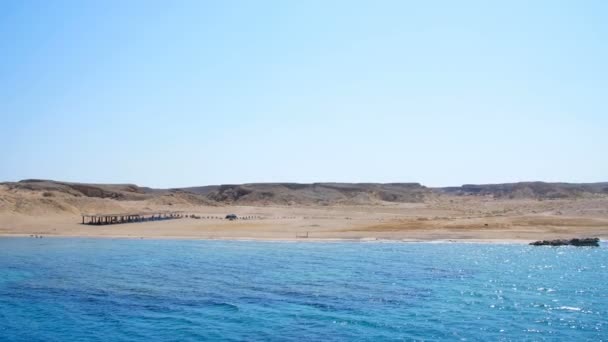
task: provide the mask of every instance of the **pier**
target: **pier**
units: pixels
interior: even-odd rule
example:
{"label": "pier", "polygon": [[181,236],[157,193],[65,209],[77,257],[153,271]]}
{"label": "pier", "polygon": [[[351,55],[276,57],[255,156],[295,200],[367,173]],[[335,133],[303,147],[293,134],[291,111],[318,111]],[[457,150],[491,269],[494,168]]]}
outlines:
{"label": "pier", "polygon": [[145,213],[129,213],[107,214],[98,214],[82,215],[82,224],[95,225],[103,225],[120,224],[141,222],[156,221],[176,219],[180,219],[188,216],[178,212],[147,212]]}
{"label": "pier", "polygon": [[[83,225],[106,225],[132,223],[178,219],[186,218],[190,219],[217,220],[260,220],[267,219],[267,217],[252,215],[238,216],[234,214],[229,214],[225,216],[211,215],[201,215],[189,214],[179,211],[158,211],[154,212],[125,213],[103,214],[87,214],[81,215]],[[280,217],[283,218],[296,218],[294,217]]]}

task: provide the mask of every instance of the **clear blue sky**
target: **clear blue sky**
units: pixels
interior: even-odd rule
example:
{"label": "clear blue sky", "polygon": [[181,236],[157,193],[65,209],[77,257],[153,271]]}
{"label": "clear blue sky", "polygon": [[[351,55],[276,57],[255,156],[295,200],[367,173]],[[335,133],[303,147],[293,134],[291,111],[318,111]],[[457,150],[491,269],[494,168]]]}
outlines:
{"label": "clear blue sky", "polygon": [[292,181],[395,182],[417,181],[430,186],[533,180],[583,182],[608,181],[608,1],[190,1],[4,1],[0,3],[0,181],[39,178],[88,182],[134,183],[151,186],[170,187],[224,183]]}

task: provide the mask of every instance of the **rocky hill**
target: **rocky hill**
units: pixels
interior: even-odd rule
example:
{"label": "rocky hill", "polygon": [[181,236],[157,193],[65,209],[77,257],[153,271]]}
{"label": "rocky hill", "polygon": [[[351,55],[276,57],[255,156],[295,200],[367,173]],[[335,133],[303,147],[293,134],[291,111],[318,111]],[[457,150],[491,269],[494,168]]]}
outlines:
{"label": "rocky hill", "polygon": [[49,211],[59,210],[75,212],[90,211],[99,206],[99,211],[116,210],[129,203],[141,202],[143,206],[189,206],[246,205],[259,206],[270,205],[291,206],[378,205],[389,203],[419,203],[428,202],[441,197],[457,197],[467,196],[502,199],[572,199],[594,197],[608,197],[608,183],[593,183],[581,184],[530,182],[503,184],[475,185],[464,185],[459,187],[429,188],[417,183],[314,183],[310,184],[288,183],[262,183],[227,185],[219,185],[170,189],[157,189],[142,187],[132,184],[89,184],[30,179],[17,182],[0,183],[0,209],[22,212],[32,212],[42,207]]}
{"label": "rocky hill", "polygon": [[608,196],[608,182],[596,183],[556,183],[534,182],[521,182],[519,183],[491,184],[483,185],[465,185],[458,187],[449,187],[433,189],[437,192],[450,195],[465,196],[488,196],[501,199],[508,198],[513,199],[518,198],[522,199],[526,198],[541,199],[570,199],[588,196]]}
{"label": "rocky hill", "polygon": [[143,200],[151,198],[156,194],[164,192],[163,190],[156,190],[149,188],[142,187],[132,184],[91,184],[62,182],[47,180],[28,179],[17,182],[0,183],[6,186],[8,190],[22,190],[38,192],[46,192],[48,197],[52,197],[53,194],[65,194],[77,197],[86,197],[107,198],[119,200]]}
{"label": "rocky hill", "polygon": [[384,202],[418,203],[433,195],[431,190],[417,183],[399,183],[387,184],[365,183],[316,183],[310,184],[288,183],[259,183],[255,184],[231,185],[222,185],[206,194],[207,198],[217,202],[229,204],[269,204],[292,205],[296,204],[307,205],[355,204],[378,204]]}

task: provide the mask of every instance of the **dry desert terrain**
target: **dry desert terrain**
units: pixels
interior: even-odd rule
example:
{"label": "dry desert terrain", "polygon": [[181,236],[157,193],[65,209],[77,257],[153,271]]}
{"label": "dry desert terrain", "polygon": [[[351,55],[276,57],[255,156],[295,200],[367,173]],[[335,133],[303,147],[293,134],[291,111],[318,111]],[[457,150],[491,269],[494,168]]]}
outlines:
{"label": "dry desert terrain", "polygon": [[[584,237],[608,238],[608,185],[600,183],[582,185],[545,183],[525,183],[434,189],[415,184],[349,184],[337,183],[299,184],[263,184],[233,185],[172,189],[152,189],[129,185],[104,185],[29,180],[20,182],[0,184],[0,236],[44,236],[209,239],[320,240],[344,239],[367,240],[383,239],[413,241],[459,240],[464,241],[528,242],[541,239]],[[96,214],[156,212],[161,211],[179,212],[188,217],[172,220],[105,225],[83,225],[81,215]],[[240,219],[232,221],[221,218],[230,213],[236,214]]]}

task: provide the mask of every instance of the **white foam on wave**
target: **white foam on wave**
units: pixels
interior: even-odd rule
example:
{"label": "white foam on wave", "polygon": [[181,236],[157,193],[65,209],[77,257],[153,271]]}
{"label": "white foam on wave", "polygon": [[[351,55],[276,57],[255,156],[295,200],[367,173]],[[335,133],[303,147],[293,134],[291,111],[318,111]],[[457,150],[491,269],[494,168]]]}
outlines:
{"label": "white foam on wave", "polygon": [[559,307],[558,309],[562,310],[575,311],[581,311],[582,309],[577,307],[563,306]]}

